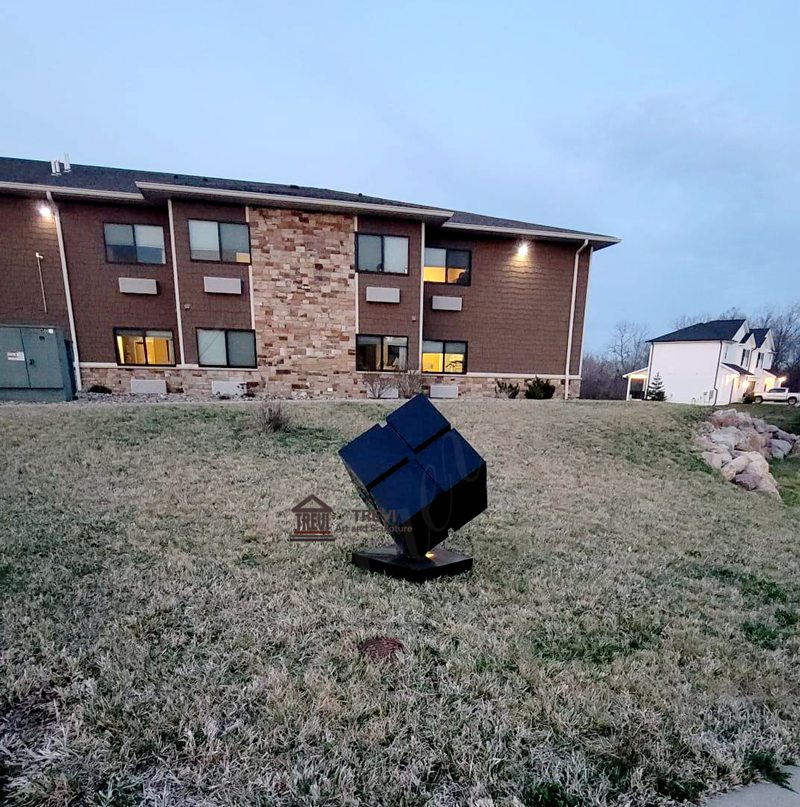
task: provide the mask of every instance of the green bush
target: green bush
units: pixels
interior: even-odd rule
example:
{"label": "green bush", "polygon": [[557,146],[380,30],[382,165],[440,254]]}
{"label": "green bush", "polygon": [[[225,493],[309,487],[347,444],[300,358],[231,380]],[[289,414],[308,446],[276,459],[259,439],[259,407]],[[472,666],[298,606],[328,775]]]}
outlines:
{"label": "green bush", "polygon": [[526,382],[526,389],[524,395],[525,399],[551,399],[555,392],[555,386],[548,381],[536,377],[532,382]]}
{"label": "green bush", "polygon": [[497,397],[506,397],[510,399],[517,399],[520,389],[518,384],[514,384],[497,379],[495,388]]}
{"label": "green bush", "polygon": [[755,397],[752,392],[748,392],[743,394],[742,401],[743,404],[753,404],[755,401]]}

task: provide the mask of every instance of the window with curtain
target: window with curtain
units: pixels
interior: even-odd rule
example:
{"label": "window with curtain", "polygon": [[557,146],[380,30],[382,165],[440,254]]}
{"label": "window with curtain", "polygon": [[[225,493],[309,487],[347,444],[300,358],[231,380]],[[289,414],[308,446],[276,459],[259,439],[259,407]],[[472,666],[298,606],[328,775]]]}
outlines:
{"label": "window with curtain", "polygon": [[203,329],[197,328],[198,362],[201,366],[214,367],[236,367],[249,368],[256,367],[256,359],[255,332],[251,330],[229,329]]}
{"label": "window with curtain", "polygon": [[407,366],[408,344],[408,337],[368,335],[356,335],[356,369],[360,371],[398,371],[405,370]]}
{"label": "window with curtain", "polygon": [[173,335],[171,331],[128,329],[117,328],[115,332],[117,363],[121,365],[136,365],[175,366],[175,361]]}
{"label": "window with curtain", "polygon": [[251,258],[250,251],[249,228],[247,224],[200,220],[190,219],[188,223],[189,229],[190,255],[193,260],[238,263],[250,263]]}
{"label": "window with curtain", "polygon": [[452,341],[424,340],[422,348],[422,372],[429,373],[456,374],[466,374],[467,343],[462,341]]}
{"label": "window with curtain", "polygon": [[378,272],[394,274],[408,274],[409,254],[409,238],[402,236],[390,236],[366,234],[358,234],[356,243],[357,259],[357,268],[359,272]]}
{"label": "window with curtain", "polygon": [[107,262],[120,263],[165,264],[164,232],[162,227],[153,225],[105,223],[104,228],[104,236]]}
{"label": "window with curtain", "polygon": [[425,282],[454,284],[461,285],[469,285],[471,272],[471,252],[467,250],[433,247],[426,247],[424,255],[424,271],[423,276]]}

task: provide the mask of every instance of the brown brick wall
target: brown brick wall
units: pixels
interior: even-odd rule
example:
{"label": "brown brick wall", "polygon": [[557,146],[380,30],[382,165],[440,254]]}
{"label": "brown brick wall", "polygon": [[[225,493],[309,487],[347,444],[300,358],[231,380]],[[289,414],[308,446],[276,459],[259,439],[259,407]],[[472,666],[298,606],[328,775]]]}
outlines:
{"label": "brown brick wall", "polygon": [[[177,358],[178,344],[167,214],[165,208],[127,205],[98,205],[80,202],[59,201],[80,358],[82,362],[116,362],[113,331],[116,327],[172,330]],[[162,226],[164,233],[167,263],[156,265],[111,263],[106,260],[104,233],[104,223],[147,224]],[[158,295],[123,294],[119,290],[119,277],[151,278],[158,282]]]}
{"label": "brown brick wall", "polygon": [[[54,326],[62,328],[69,339],[69,326],[55,219],[42,217],[38,209],[46,200],[7,195],[0,197],[0,324]],[[45,313],[35,253],[43,254],[42,270],[47,308]]]}
{"label": "brown brick wall", "polygon": [[[574,255],[578,246],[531,241],[525,258],[517,255],[519,241],[509,239],[455,237],[445,230],[429,228],[425,245],[469,249],[473,252],[471,286],[425,283],[423,338],[441,340],[466,340],[468,344],[468,372],[529,373],[563,375],[566,354]],[[572,356],[572,372],[577,373],[583,320],[582,304],[585,299],[588,254],[581,255]],[[433,311],[430,300],[434,296],[460,296],[463,300],[461,312]]]}
{"label": "brown brick wall", "polygon": [[[419,312],[422,236],[422,225],[417,221],[398,221],[382,218],[358,217],[358,233],[405,236],[409,238],[409,275],[401,275],[377,273],[358,273],[359,303],[359,333],[392,336],[407,336],[409,340],[408,354],[409,368],[418,369],[419,341]],[[400,288],[400,304],[366,302],[366,290],[367,286]]]}
{"label": "brown brick wall", "polygon": [[360,393],[355,371],[355,280],[354,265],[355,233],[353,216],[266,208],[251,208],[251,234],[258,361],[266,391],[273,394],[324,395],[343,397]]}
{"label": "brown brick wall", "polygon": [[[243,205],[221,205],[173,200],[173,216],[186,363],[194,365],[198,361],[196,334],[196,328],[219,328],[250,329],[251,324],[248,270],[247,264],[191,260],[188,225],[189,218],[225,222],[246,223],[246,211]],[[204,291],[204,279],[205,275],[240,279],[242,283],[242,295],[210,294]]]}

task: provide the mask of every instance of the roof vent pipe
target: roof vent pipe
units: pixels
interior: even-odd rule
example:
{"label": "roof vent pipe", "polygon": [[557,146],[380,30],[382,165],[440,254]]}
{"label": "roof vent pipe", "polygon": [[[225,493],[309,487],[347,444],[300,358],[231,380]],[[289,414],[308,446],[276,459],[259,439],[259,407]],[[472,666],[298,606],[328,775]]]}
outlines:
{"label": "roof vent pipe", "polygon": [[69,158],[69,154],[65,152],[63,162],[63,170],[65,174],[71,172],[71,166]]}
{"label": "roof vent pipe", "polygon": [[58,159],[53,159],[55,160],[51,160],[51,174],[55,176],[61,174],[61,168],[60,163]]}

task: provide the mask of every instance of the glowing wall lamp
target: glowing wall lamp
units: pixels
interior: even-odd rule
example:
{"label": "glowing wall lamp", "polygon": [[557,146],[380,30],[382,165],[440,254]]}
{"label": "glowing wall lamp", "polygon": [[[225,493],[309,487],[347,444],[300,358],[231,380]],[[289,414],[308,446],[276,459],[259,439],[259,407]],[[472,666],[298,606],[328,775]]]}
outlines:
{"label": "glowing wall lamp", "polygon": [[517,249],[517,257],[523,258],[527,256],[529,250],[529,246],[527,242],[521,242]]}
{"label": "glowing wall lamp", "polygon": [[49,219],[53,217],[53,212],[51,207],[47,204],[44,203],[39,206],[38,210],[40,214],[43,218]]}

